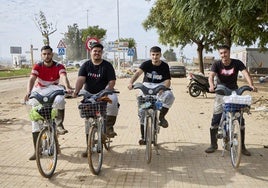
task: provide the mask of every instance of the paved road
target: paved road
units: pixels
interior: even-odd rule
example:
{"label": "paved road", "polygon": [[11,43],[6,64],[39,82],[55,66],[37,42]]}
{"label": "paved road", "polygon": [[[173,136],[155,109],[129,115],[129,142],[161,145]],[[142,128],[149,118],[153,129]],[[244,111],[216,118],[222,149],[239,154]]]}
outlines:
{"label": "paved road", "polygon": [[[221,150],[209,155],[203,151],[208,147],[209,137],[208,133],[211,116],[211,109],[213,102],[213,95],[208,93],[208,98],[199,97],[194,99],[186,93],[186,86],[188,82],[186,78],[172,78],[173,88],[176,99],[174,104],[167,117],[171,125],[166,129],[161,129],[159,137],[160,149],[159,156],[154,150],[151,164],[147,165],[144,158],[145,146],[138,146],[139,132],[135,95],[137,91],[129,91],[126,87],[129,79],[119,79],[116,86],[120,91],[119,98],[121,106],[116,127],[118,135],[113,141],[111,152],[104,151],[104,162],[100,176],[95,176],[90,173],[86,159],[80,157],[81,153],[85,148],[85,138],[83,121],[79,116],[77,105],[78,99],[67,99],[65,126],[70,133],[59,137],[62,152],[59,156],[58,164],[54,176],[49,180],[42,177],[39,173],[35,161],[27,161],[33,150],[31,135],[31,128],[26,108],[19,103],[24,94],[26,81],[19,80],[18,89],[11,90],[3,88],[0,81],[1,108],[0,117],[0,154],[0,187],[72,187],[182,187],[268,187],[268,149],[263,149],[263,144],[268,144],[267,116],[259,113],[254,113],[245,117],[247,121],[247,130],[246,141],[248,149],[253,153],[251,157],[242,156],[241,167],[237,170],[232,169],[229,155],[221,156]],[[71,81],[74,84],[74,77],[70,75]],[[11,84],[15,87],[16,80]]]}

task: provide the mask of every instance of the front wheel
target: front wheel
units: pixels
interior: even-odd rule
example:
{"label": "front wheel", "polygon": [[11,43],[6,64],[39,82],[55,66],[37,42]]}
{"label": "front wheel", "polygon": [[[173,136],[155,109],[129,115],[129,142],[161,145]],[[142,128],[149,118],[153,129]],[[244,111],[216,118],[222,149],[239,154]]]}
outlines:
{"label": "front wheel", "polygon": [[89,130],[88,147],[88,161],[89,167],[92,173],[96,175],[97,175],[100,173],[102,165],[103,159],[103,149],[102,145],[101,138],[99,138],[98,130],[97,126],[91,126]]}
{"label": "front wheel", "polygon": [[153,123],[152,118],[151,116],[147,116],[146,118],[145,116],[146,121],[144,125],[145,125],[146,133],[146,159],[148,165],[151,161],[152,155],[152,128],[153,124],[151,123]]}
{"label": "front wheel", "polygon": [[233,113],[230,113],[229,127],[229,131],[230,147],[230,153],[232,165],[234,168],[238,168],[241,160],[241,137],[240,124],[237,118],[235,118]]}
{"label": "front wheel", "polygon": [[190,96],[194,97],[198,97],[201,93],[202,92],[199,86],[197,85],[199,84],[193,83],[189,86],[189,92]]}
{"label": "front wheel", "polygon": [[39,171],[42,176],[48,178],[52,177],[53,174],[55,170],[57,162],[57,158],[58,150],[56,143],[56,135],[52,133],[53,132],[48,130],[48,127],[42,129],[39,134],[36,145],[36,160],[37,166]]}

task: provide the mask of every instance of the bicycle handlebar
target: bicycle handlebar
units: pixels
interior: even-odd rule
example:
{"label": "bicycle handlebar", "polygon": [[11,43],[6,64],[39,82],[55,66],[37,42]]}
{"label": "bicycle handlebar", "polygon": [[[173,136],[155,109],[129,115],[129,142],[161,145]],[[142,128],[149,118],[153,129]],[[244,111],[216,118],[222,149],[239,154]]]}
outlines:
{"label": "bicycle handlebar", "polygon": [[64,90],[55,90],[45,95],[42,95],[37,92],[35,92],[35,91],[30,94],[29,99],[35,98],[39,103],[44,104],[51,104],[53,103],[55,98],[57,97],[55,96],[61,95],[65,95],[67,92]]}
{"label": "bicycle handlebar", "polygon": [[142,94],[149,95],[155,95],[161,90],[165,90],[163,91],[170,90],[170,88],[167,88],[167,87],[163,85],[159,85],[154,88],[149,88],[145,86],[141,83],[135,83],[133,86],[134,89],[139,89],[144,93]]}
{"label": "bicycle handlebar", "polygon": [[254,90],[250,87],[245,85],[240,87],[241,88],[235,89],[237,90],[232,90],[223,85],[217,85],[216,89],[215,90],[216,94],[228,96],[232,94],[233,91],[235,91],[237,95],[242,95],[243,92],[247,91],[251,91]]}
{"label": "bicycle handlebar", "polygon": [[80,90],[80,93],[79,91],[78,96],[83,96],[85,100],[86,99],[92,99],[96,100],[104,96],[115,93],[120,93],[119,91],[107,89],[105,89],[95,94],[93,94],[85,90]]}

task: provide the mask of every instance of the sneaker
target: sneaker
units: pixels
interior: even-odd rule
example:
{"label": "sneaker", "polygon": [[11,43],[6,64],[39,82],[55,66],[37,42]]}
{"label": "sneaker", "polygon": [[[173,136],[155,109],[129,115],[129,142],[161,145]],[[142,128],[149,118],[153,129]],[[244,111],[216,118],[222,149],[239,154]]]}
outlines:
{"label": "sneaker", "polygon": [[139,145],[146,145],[146,141],[144,139],[140,139],[139,141]]}
{"label": "sneaker", "polygon": [[164,118],[162,119],[160,119],[160,121],[159,125],[164,128],[167,128],[168,126],[168,121]]}
{"label": "sneaker", "polygon": [[264,145],[264,148],[268,148],[268,145]]}
{"label": "sneaker", "polygon": [[60,126],[58,127],[57,128],[57,132],[59,135],[63,135],[69,132],[68,131],[68,130],[65,129]]}
{"label": "sneaker", "polygon": [[117,133],[113,131],[111,131],[107,133],[107,137],[111,138],[115,138],[113,137],[117,136]]}

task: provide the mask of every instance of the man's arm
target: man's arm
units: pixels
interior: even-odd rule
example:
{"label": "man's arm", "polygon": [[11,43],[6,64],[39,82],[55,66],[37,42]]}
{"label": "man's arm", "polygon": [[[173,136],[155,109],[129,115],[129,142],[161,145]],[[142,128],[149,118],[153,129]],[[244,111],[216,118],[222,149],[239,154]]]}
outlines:
{"label": "man's arm", "polygon": [[73,94],[73,97],[77,97],[77,96],[79,92],[82,88],[86,80],[86,77],[82,76],[78,76],[75,86],[75,90]]}
{"label": "man's arm", "polygon": [[[70,84],[69,80],[66,74],[61,74],[60,77],[63,82],[63,83],[66,88],[66,89],[71,90],[73,89]],[[69,92],[68,90],[67,92]]]}
{"label": "man's arm", "polygon": [[210,71],[209,76],[209,80],[208,78],[209,83],[209,87],[210,85],[209,90],[210,92],[214,92],[215,88],[214,81],[214,79],[216,75],[216,73],[212,71]]}
{"label": "man's arm", "polygon": [[24,101],[28,101],[29,98],[29,94],[30,95],[34,85],[37,78],[35,75],[31,75],[28,82],[27,87],[27,91],[26,95],[24,99]]}
{"label": "man's arm", "polygon": [[133,84],[139,77],[143,72],[143,70],[139,68],[138,69],[132,77],[129,82],[128,89],[131,90],[133,86]]}
{"label": "man's arm", "polygon": [[107,87],[106,85],[106,89],[113,90],[116,82],[116,80],[113,80],[109,81]]}
{"label": "man's arm", "polygon": [[168,88],[170,88],[171,84],[171,80],[169,79],[168,79],[164,81],[164,86]]}
{"label": "man's arm", "polygon": [[241,71],[243,75],[247,81],[249,85],[253,90],[253,91],[257,91],[257,87],[256,89],[253,83],[252,79],[249,73],[246,69],[245,69]]}

